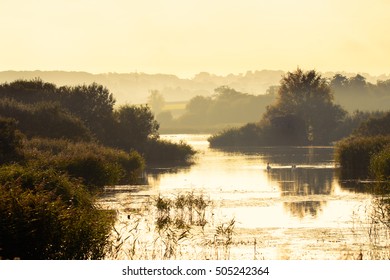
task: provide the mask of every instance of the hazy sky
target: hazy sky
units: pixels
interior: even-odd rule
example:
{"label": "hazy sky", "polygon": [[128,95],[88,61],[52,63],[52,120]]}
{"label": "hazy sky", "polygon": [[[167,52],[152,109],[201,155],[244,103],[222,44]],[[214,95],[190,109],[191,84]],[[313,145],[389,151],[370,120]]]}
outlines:
{"label": "hazy sky", "polygon": [[373,74],[390,74],[390,0],[199,0],[0,0],[0,70],[58,70],[99,72],[122,72],[167,73],[189,78],[202,70],[217,74],[244,73],[248,70],[260,70],[264,69],[293,71],[298,65],[305,70],[367,72]]}

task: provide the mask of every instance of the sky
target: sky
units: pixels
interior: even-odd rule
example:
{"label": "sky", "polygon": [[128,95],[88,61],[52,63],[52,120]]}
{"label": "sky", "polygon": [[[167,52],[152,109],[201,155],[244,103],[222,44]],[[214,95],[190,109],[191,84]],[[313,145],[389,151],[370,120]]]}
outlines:
{"label": "sky", "polygon": [[191,77],[202,71],[219,75],[236,74],[263,69],[292,71],[299,67],[305,70],[361,72],[377,75],[390,73],[390,38],[388,28],[390,24],[390,0],[219,0],[32,0],[0,0],[0,71],[15,70],[50,70],[83,71],[94,73],[104,73],[108,72],[127,73],[135,72],[172,74],[182,77]]}

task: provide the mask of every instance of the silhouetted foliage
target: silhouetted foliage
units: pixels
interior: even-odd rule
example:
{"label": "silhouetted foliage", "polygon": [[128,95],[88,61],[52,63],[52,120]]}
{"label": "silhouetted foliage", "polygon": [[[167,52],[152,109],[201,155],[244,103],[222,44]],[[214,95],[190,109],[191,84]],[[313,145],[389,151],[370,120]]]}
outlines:
{"label": "silhouetted foliage", "polygon": [[120,107],[115,113],[116,126],[115,133],[115,137],[112,138],[112,145],[119,148],[127,150],[134,149],[142,149],[144,145],[149,138],[157,138],[159,125],[155,119],[153,114],[148,106],[140,105],[142,106],[129,105],[125,105]]}
{"label": "silhouetted foliage", "polygon": [[[187,160],[194,152],[191,147],[185,144],[174,144],[158,140],[158,124],[148,106],[124,106],[115,111],[113,107],[115,100],[107,89],[94,83],[88,86],[64,87],[58,88],[54,85],[37,80],[16,82],[0,85],[0,163],[18,162],[22,165],[1,165],[0,170],[0,258],[43,259],[103,259],[110,248],[110,232],[114,222],[114,214],[98,209],[89,191],[109,185],[122,183],[131,184],[136,183],[145,165],[144,158],[134,149],[138,149],[144,153],[154,153],[148,158],[170,160]],[[102,145],[110,145],[124,150],[116,149]],[[25,139],[18,129],[27,135]]]}
{"label": "silhouetted foliage", "polygon": [[274,94],[258,95],[253,95],[237,91],[234,89],[227,86],[222,86],[215,89],[215,95],[211,97],[197,96],[191,99],[186,106],[185,112],[178,118],[168,124],[163,121],[161,126],[173,128],[182,128],[203,130],[208,130],[233,124],[242,124],[248,122],[252,122],[257,120],[265,110],[266,106],[274,100]]}
{"label": "silhouetted foliage", "polygon": [[[113,120],[113,107],[115,101],[111,93],[104,87],[95,83],[87,86],[63,87],[58,88],[53,84],[45,83],[39,79],[35,79],[30,81],[19,80],[11,83],[7,83],[0,85],[0,97],[16,100],[19,103],[30,105],[25,111],[29,109],[31,111],[34,109],[40,113],[39,117],[34,115],[34,119],[44,118],[46,113],[47,115],[51,109],[51,114],[62,114],[64,119],[67,111],[73,115],[67,114],[66,118],[80,119],[87,128],[100,140],[105,140],[105,128],[110,125]],[[52,108],[40,108],[44,111],[39,112],[35,107],[43,105],[36,105],[41,103],[52,104],[58,104],[56,110],[54,105],[44,105]],[[48,117],[45,122],[50,121]],[[40,123],[41,127],[44,124]]]}
{"label": "silhouetted foliage", "polygon": [[61,99],[61,103],[67,110],[81,119],[85,124],[95,135],[100,141],[104,142],[109,138],[107,129],[112,125],[113,119],[113,107],[115,103],[113,96],[108,89],[95,83],[87,86],[87,85],[71,87],[61,87],[57,90]]}
{"label": "silhouetted foliage", "polygon": [[253,123],[249,123],[244,126],[239,128],[232,128],[226,129],[208,138],[211,147],[237,146],[249,146],[266,145],[264,138],[260,137],[263,135],[261,128],[257,124]]}
{"label": "silhouetted foliage", "polygon": [[16,129],[17,123],[14,119],[8,119],[0,117],[0,164],[6,163],[6,162],[19,160],[21,157],[22,138],[22,134]]}
{"label": "silhouetted foliage", "polygon": [[158,139],[154,139],[152,138],[147,141],[145,145],[143,151],[145,152],[145,156],[146,160],[151,162],[158,163],[168,163],[173,164],[184,163],[189,162],[190,159],[195,153],[191,146],[183,142],[177,144],[169,141]]}
{"label": "silhouetted foliage", "polygon": [[[331,133],[342,121],[347,113],[339,106],[333,104],[333,96],[327,80],[323,78],[313,70],[305,72],[298,68],[295,72],[290,72],[282,79],[276,103],[268,107],[266,112],[263,117],[263,122],[268,122],[269,125],[274,125],[276,117],[279,126],[285,126],[295,127],[299,129],[297,133],[304,134],[307,140],[303,144],[309,143],[314,144],[327,144],[334,140],[330,138]],[[295,134],[294,131],[290,131],[283,129],[287,132],[283,137],[288,137],[291,132]],[[292,138],[296,140],[297,136]],[[284,119],[285,123],[281,124]]]}
{"label": "silhouetted foliage", "polygon": [[109,236],[114,220],[114,215],[107,211],[99,210],[94,204],[93,198],[88,194],[80,183],[50,169],[44,170],[16,165],[0,167],[0,257],[7,259],[36,259],[40,260],[51,259],[102,259],[106,255],[110,243]]}
{"label": "silhouetted foliage", "polygon": [[[230,145],[233,143],[241,145],[245,143],[257,143],[257,145],[285,145],[328,144],[335,140],[337,128],[343,123],[346,113],[341,107],[333,103],[333,97],[327,80],[323,78],[313,70],[305,72],[298,68],[295,72],[289,72],[281,81],[276,102],[268,107],[260,122],[255,128],[255,133],[252,132],[246,133],[247,127],[230,130],[210,138],[211,145]],[[228,137],[232,137],[236,140],[229,141]],[[252,138],[257,136],[257,141]]]}
{"label": "silhouetted foliage", "polygon": [[331,80],[330,85],[335,97],[335,102],[350,112],[358,110],[365,110],[369,111],[386,110],[390,107],[390,80],[382,81],[378,80],[376,84],[369,83],[362,75],[358,74],[355,76],[348,78],[341,74],[336,74]]}
{"label": "silhouetted foliage", "polygon": [[292,114],[288,115],[276,116],[270,119],[268,124],[263,126],[263,136],[265,143],[272,143],[272,145],[305,145],[310,143],[307,134],[307,129],[305,125],[305,122],[302,118]]}
{"label": "silhouetted foliage", "polygon": [[[0,85],[0,116],[17,119],[17,128],[29,137],[39,137],[69,139],[75,141],[88,141],[95,140],[102,144],[128,151],[135,149],[143,153],[147,152],[146,143],[152,138],[158,138],[159,125],[149,107],[145,106],[125,105],[114,111],[115,100],[108,89],[95,83],[71,87],[65,86],[57,88],[54,84],[46,83],[39,79],[28,81],[21,80]],[[182,151],[182,147],[177,146],[178,152]]]}
{"label": "silhouetted foliage", "polygon": [[94,143],[80,142],[75,143],[65,140],[32,139],[24,142],[24,151],[26,159],[30,164],[44,168],[51,168],[68,173],[71,177],[81,178],[85,185],[91,188],[101,187],[109,185],[114,185],[123,182],[127,184],[132,184],[136,183],[139,176],[144,167],[144,160],[137,152],[133,151],[129,153],[119,150],[102,146]]}
{"label": "silhouetted foliage", "polygon": [[2,99],[0,102],[0,116],[16,119],[17,121],[17,128],[28,137],[64,138],[74,140],[91,140],[92,136],[89,130],[80,119],[72,115],[66,111],[57,103],[47,103],[41,102],[33,104],[24,104],[11,99]]}
{"label": "silhouetted foliage", "polygon": [[390,181],[390,140],[388,145],[384,147],[384,149],[379,152],[371,157],[370,162],[370,173],[378,180],[383,181],[385,180]]}
{"label": "silhouetted foliage", "polygon": [[31,80],[17,80],[13,82],[9,83],[5,83],[0,85],[0,98],[6,98],[13,99],[20,102],[25,103],[32,103],[43,102],[58,101],[59,97],[57,93],[57,87],[53,84],[43,82],[40,78],[36,78]]}
{"label": "silhouetted foliage", "polygon": [[390,155],[389,151],[390,141],[390,112],[386,113],[377,113],[367,120],[362,122],[358,128],[354,132],[351,137],[339,141],[336,146],[336,160],[340,163],[342,175],[344,177],[374,177],[380,180],[385,179],[389,179],[390,175]]}
{"label": "silhouetted foliage", "polygon": [[356,136],[343,139],[336,144],[335,151],[335,155],[336,161],[340,164],[341,168],[341,178],[365,178],[369,177],[370,173],[370,163],[372,159],[376,154],[381,152],[386,146],[390,144],[390,136],[385,136],[357,137]]}

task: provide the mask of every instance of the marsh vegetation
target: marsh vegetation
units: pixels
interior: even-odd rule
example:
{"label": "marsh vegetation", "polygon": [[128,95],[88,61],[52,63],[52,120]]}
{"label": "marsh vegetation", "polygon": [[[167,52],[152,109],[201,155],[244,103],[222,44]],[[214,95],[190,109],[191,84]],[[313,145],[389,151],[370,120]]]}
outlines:
{"label": "marsh vegetation", "polygon": [[159,140],[158,124],[147,106],[133,106],[127,105],[114,110],[115,101],[108,89],[94,83],[88,86],[61,87],[37,79],[29,81],[17,81],[0,85],[0,258],[13,259],[104,259],[111,249],[110,233],[116,219],[115,212],[99,208],[96,203],[96,196],[108,185],[137,183],[145,167],[145,158],[150,162],[187,162],[194,152],[186,143],[175,144]]}
{"label": "marsh vegetation", "polygon": [[[255,97],[226,86],[217,87],[214,97],[195,97],[188,103],[180,120],[184,125],[211,127],[234,122],[243,123],[250,120],[239,113],[245,109],[253,117],[259,113],[260,120],[210,136],[182,141],[183,135],[172,135],[174,142],[159,136],[159,125],[148,105],[123,105],[115,107],[115,99],[108,89],[98,84],[59,87],[38,79],[27,81],[20,80],[0,85],[0,257],[30,259],[256,259],[263,258],[298,259],[311,258],[354,259],[358,258],[389,259],[389,189],[390,167],[389,112],[350,112],[337,103],[334,88],[351,94],[354,88],[362,100],[377,90],[382,90],[378,96],[385,102],[386,83],[370,84],[358,77],[348,79],[337,75],[330,81],[315,72],[298,70],[285,74],[279,86],[271,88],[267,95]],[[159,92],[151,92],[155,95],[153,107],[165,112],[158,102]],[[338,209],[337,217],[332,214],[332,209]],[[132,191],[115,191],[121,187]],[[272,168],[265,168],[267,161]]]}

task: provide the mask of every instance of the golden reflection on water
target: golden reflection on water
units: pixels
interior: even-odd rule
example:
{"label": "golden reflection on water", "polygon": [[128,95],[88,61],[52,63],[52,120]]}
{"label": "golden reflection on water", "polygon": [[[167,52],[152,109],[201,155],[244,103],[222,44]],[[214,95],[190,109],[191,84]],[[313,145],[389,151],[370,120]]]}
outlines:
{"label": "golden reflection on water", "polygon": [[[164,137],[171,140],[184,140],[199,150],[195,165],[188,168],[176,170],[172,172],[162,172],[149,177],[149,183],[157,191],[161,193],[174,193],[192,190],[198,190],[209,196],[218,206],[222,216],[234,216],[238,222],[238,226],[246,228],[283,227],[344,227],[350,225],[352,215],[364,215],[361,205],[369,200],[370,196],[366,194],[361,194],[342,188],[335,178],[335,168],[333,158],[333,149],[329,147],[305,147],[249,148],[224,150],[208,149],[207,135],[186,135],[182,138],[178,135],[168,135]],[[266,168],[268,161],[272,169]]]}
{"label": "golden reflection on water", "polygon": [[[366,244],[362,225],[366,220],[366,207],[370,202],[372,196],[368,193],[353,191],[353,183],[340,184],[336,174],[336,170],[333,159],[333,149],[329,147],[306,147],[248,148],[219,150],[208,148],[207,135],[164,135],[163,138],[173,141],[184,140],[198,151],[194,165],[183,167],[174,166],[161,168],[151,168],[147,170],[146,183],[142,186],[129,186],[116,188],[116,192],[106,197],[105,201],[112,204],[125,201],[130,202],[130,207],[135,208],[160,194],[164,196],[176,196],[181,193],[192,192],[200,192],[213,203],[214,220],[225,221],[235,218],[238,243],[232,247],[232,257],[239,259],[265,258],[270,259],[332,259],[355,258]],[[252,254],[255,240],[261,253]],[[271,169],[267,171],[266,164],[270,163]]]}

